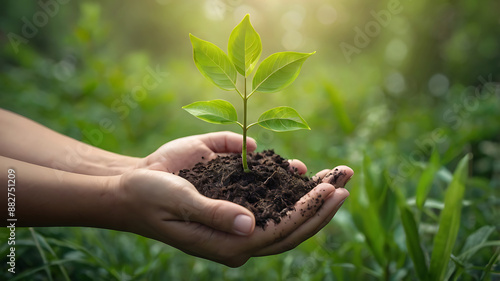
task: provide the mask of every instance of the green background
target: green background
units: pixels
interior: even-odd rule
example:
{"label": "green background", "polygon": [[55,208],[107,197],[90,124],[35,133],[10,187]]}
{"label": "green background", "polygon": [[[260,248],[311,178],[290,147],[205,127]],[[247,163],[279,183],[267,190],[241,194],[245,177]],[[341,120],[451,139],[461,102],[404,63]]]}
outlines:
{"label": "green background", "polygon": [[[244,1],[240,0],[174,1],[54,1],[3,1],[0,10],[0,107],[19,113],[64,134],[110,151],[135,156],[146,156],[164,143],[180,137],[222,130],[239,131],[239,127],[207,124],[189,115],[181,107],[198,100],[225,99],[239,106],[240,101],[237,93],[220,90],[201,75],[194,65],[188,33],[214,43],[226,51],[230,31],[248,13],[263,42],[262,59],[278,51],[318,52],[304,63],[300,76],[292,85],[277,94],[254,94],[249,103],[249,120],[256,120],[263,111],[282,105],[295,107],[313,129],[278,134],[254,126],[248,133],[258,141],[259,150],[273,148],[284,157],[302,159],[311,173],[343,164],[353,167],[355,175],[348,185],[351,195],[334,219],[319,233],[290,252],[270,257],[254,258],[241,268],[233,269],[187,255],[166,245],[131,234],[88,228],[47,228],[17,229],[17,274],[8,274],[6,265],[7,243],[0,243],[1,277],[23,280],[419,280],[418,271],[432,266],[430,256],[442,246],[434,242],[439,226],[439,217],[447,210],[461,213],[452,254],[444,264],[445,277],[460,280],[499,280],[500,147],[500,1],[453,1]],[[458,206],[444,205],[444,197],[460,159],[471,153],[465,173],[469,176],[459,182],[465,186],[464,198],[457,198]],[[416,265],[407,245],[417,245],[423,254],[423,266]],[[425,204],[421,209],[415,204],[418,190],[430,188]],[[433,149],[438,157],[434,164],[429,160]],[[7,230],[2,228],[2,240],[6,240]],[[414,225],[413,234],[404,228]]]}

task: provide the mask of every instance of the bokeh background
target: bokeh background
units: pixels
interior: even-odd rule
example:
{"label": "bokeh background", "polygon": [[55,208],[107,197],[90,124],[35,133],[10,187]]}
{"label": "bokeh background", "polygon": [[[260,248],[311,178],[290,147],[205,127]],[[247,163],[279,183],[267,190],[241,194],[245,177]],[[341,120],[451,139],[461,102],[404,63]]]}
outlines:
{"label": "bokeh background", "polygon": [[[254,258],[240,268],[234,269],[189,256],[169,246],[132,234],[89,228],[49,228],[17,229],[17,273],[10,276],[3,261],[1,277],[24,280],[418,280],[423,267],[431,267],[431,256],[438,246],[434,241],[445,206],[444,199],[459,160],[469,154],[464,199],[460,198],[461,218],[452,253],[445,265],[446,278],[457,280],[499,280],[500,176],[500,1],[453,1],[331,1],[155,0],[139,1],[44,0],[38,1],[3,1],[0,5],[0,106],[28,117],[64,134],[110,151],[143,157],[167,141],[190,135],[222,130],[238,131],[240,127],[206,125],[180,108],[194,101],[222,98],[239,105],[237,93],[220,90],[200,74],[193,63],[189,32],[226,50],[231,29],[248,13],[263,42],[262,59],[275,52],[283,51],[318,52],[304,63],[300,76],[292,85],[279,93],[254,95],[249,104],[250,120],[255,119],[264,111],[275,106],[291,105],[306,119],[312,130],[276,134],[254,126],[248,134],[256,139],[260,150],[271,148],[285,157],[303,159],[311,173],[342,164],[350,165],[356,172],[348,187],[352,194],[332,222],[315,236],[291,251],[277,256]],[[416,236],[425,262],[419,267],[409,252],[409,239]],[[429,189],[424,206],[417,206],[418,191]],[[6,259],[7,243],[0,244],[1,261]],[[413,236],[404,230],[407,225],[415,225]],[[415,222],[410,223],[402,210],[407,210]],[[7,241],[7,230],[2,228],[2,241]],[[145,78],[158,83],[144,84]],[[430,162],[432,150],[436,157]]]}

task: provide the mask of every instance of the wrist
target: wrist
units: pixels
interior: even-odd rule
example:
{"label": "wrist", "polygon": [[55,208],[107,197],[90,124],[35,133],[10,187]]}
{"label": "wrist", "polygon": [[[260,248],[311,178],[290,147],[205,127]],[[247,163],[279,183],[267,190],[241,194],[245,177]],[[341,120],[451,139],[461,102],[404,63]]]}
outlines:
{"label": "wrist", "polygon": [[59,193],[65,196],[60,197],[66,199],[59,203],[64,207],[58,210],[59,216],[62,220],[60,225],[64,226],[73,226],[92,227],[116,230],[122,230],[123,212],[123,203],[121,205],[119,184],[120,176],[99,176],[65,173],[61,185]]}
{"label": "wrist", "polygon": [[80,167],[76,173],[80,173],[89,175],[104,176],[113,176],[120,175],[128,171],[135,169],[138,165],[140,158],[127,156],[113,153],[105,151],[102,151],[101,153],[93,155],[98,155],[98,157],[93,157],[92,159],[88,159],[79,165]]}
{"label": "wrist", "polygon": [[124,210],[127,210],[126,202],[123,195],[122,180],[123,175],[114,175],[116,176],[96,177],[101,178],[101,182],[103,193],[101,193],[106,195],[101,197],[102,201],[100,204],[101,208],[101,213],[104,218],[101,225],[97,227],[121,231],[127,231],[126,222],[127,217]]}
{"label": "wrist", "polygon": [[107,175],[110,176],[116,176],[121,175],[137,168],[141,160],[141,158],[134,157],[122,155],[117,155],[111,159],[107,160],[104,165],[107,171]]}
{"label": "wrist", "polygon": [[140,214],[142,210],[149,206],[138,206],[137,203],[141,201],[133,191],[133,187],[138,185],[145,184],[141,181],[137,182],[138,181],[133,179],[136,178],[137,173],[134,171],[130,172],[126,172],[120,175],[114,176],[106,177],[106,190],[109,190],[110,195],[106,201],[106,220],[108,224],[107,228],[115,230],[137,233],[136,229],[140,227],[141,221]]}

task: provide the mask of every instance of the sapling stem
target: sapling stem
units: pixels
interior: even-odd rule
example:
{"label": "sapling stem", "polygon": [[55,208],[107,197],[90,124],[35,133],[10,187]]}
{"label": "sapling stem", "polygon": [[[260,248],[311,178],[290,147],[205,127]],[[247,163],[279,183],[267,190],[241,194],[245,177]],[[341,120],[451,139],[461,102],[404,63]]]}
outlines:
{"label": "sapling stem", "polygon": [[247,131],[248,130],[247,123],[247,103],[248,99],[247,94],[247,87],[246,82],[247,84],[247,79],[248,78],[244,77],[243,101],[243,136],[242,155],[242,159],[244,172],[248,173],[248,172],[252,171],[248,168],[247,157]]}

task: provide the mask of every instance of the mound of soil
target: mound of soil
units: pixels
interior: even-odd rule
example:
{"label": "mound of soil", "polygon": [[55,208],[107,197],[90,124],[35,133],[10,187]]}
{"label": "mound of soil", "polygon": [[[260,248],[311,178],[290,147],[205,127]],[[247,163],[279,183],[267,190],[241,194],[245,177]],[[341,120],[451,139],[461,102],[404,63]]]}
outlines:
{"label": "mound of soil", "polygon": [[252,211],[256,219],[256,226],[264,228],[269,219],[278,224],[287,212],[294,209],[294,204],[303,196],[319,183],[299,174],[290,167],[289,162],[270,149],[259,153],[249,153],[247,161],[251,172],[245,173],[242,166],[242,158],[240,154],[232,154],[225,156],[220,156],[206,163],[198,163],[191,169],[180,170],[179,175],[192,183],[200,193],[210,198],[228,200],[243,206]]}

